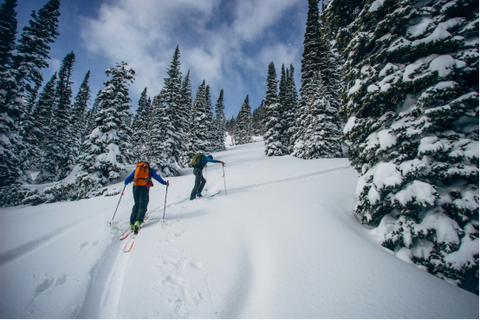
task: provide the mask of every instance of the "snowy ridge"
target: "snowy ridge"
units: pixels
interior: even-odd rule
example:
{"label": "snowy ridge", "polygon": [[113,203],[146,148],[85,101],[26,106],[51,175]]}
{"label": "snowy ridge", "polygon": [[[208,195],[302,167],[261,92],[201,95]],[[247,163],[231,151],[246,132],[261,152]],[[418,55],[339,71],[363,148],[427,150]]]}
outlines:
{"label": "snowy ridge", "polygon": [[48,204],[32,207],[2,209],[0,220],[2,235],[0,251],[0,273],[1,285],[0,316],[4,318],[315,318],[478,318],[478,297],[443,281],[397,258],[380,246],[367,230],[358,223],[352,212],[356,202],[355,188],[358,177],[346,159],[302,160],[291,157],[265,157],[262,142],[230,148],[227,152],[214,154],[214,158],[225,161],[227,196],[224,191],[221,165],[210,165],[206,173],[208,194],[220,190],[220,194],[208,200],[186,201],[193,184],[192,170],[184,170],[181,176],[170,179],[165,220],[162,220],[165,188],[157,184],[151,189],[148,223],[142,228],[132,251],[128,254],[122,251],[124,243],[117,238],[126,229],[133,201],[130,186],[125,192],[112,227],[108,226],[119,197],[103,197],[80,201]]}

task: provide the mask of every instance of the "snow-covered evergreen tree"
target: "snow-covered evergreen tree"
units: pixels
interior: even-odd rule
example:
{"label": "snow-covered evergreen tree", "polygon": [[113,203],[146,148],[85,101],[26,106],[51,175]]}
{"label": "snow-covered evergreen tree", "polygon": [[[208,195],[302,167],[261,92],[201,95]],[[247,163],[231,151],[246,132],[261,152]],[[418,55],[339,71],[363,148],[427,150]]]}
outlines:
{"label": "snow-covered evergreen tree", "polygon": [[12,68],[14,56],[15,38],[17,25],[16,12],[17,1],[9,0],[3,3],[0,7],[0,113],[0,159],[0,177],[0,206],[8,205],[9,197],[11,192],[10,187],[14,185],[19,185],[26,175],[20,168],[21,160],[16,152],[18,145],[22,143],[19,134],[19,123],[23,108],[15,99],[19,90],[21,90],[15,80],[15,74],[16,70]]}
{"label": "snow-covered evergreen tree", "polygon": [[258,136],[263,136],[265,132],[264,127],[264,99],[262,99],[260,106],[253,110],[252,115],[252,123],[253,135]]}
{"label": "snow-covered evergreen tree", "polygon": [[208,132],[208,138],[209,146],[207,150],[210,154],[214,149],[215,130],[215,126],[213,110],[213,106],[212,102],[210,86],[208,84],[206,87],[206,109],[208,110],[207,115],[207,120],[206,120],[210,125]]}
{"label": "snow-covered evergreen tree", "polygon": [[146,143],[148,135],[148,130],[151,110],[151,106],[147,94],[147,88],[144,88],[139,99],[138,106],[134,119],[132,127],[132,133],[133,131],[132,140],[133,154],[136,163],[143,160],[141,159],[147,159],[146,150]]}
{"label": "snow-covered evergreen tree", "polygon": [[339,134],[341,127],[337,119],[337,115],[338,109],[330,105],[331,97],[330,93],[322,80],[323,79],[319,71],[316,76],[304,86],[303,95],[299,102],[301,113],[299,111],[297,125],[297,139],[293,149],[292,155],[299,158],[306,159],[333,158],[342,156],[342,151],[340,145],[340,138]]}
{"label": "snow-covered evergreen tree", "polygon": [[171,153],[175,160],[175,167],[181,165],[181,159],[185,146],[185,139],[187,128],[184,126],[188,123],[186,119],[187,113],[186,108],[188,108],[186,95],[188,90],[183,86],[182,79],[182,74],[180,70],[181,63],[180,60],[180,51],[177,45],[169,68],[167,71],[168,77],[164,79],[164,88],[161,90],[160,99],[165,108],[166,115],[170,120],[175,130],[171,131],[166,131],[167,136],[162,137],[165,140],[171,140],[173,141]]}
{"label": "snow-covered evergreen tree", "polygon": [[42,157],[40,165],[40,172],[35,180],[39,183],[57,181],[66,177],[70,172],[73,167],[74,160],[71,148],[72,146],[72,118],[73,116],[71,108],[72,98],[72,79],[73,67],[75,60],[75,55],[73,51],[66,55],[62,62],[55,90],[55,104],[51,120],[46,134],[45,147],[42,153]]}
{"label": "snow-covered evergreen tree", "polygon": [[182,106],[179,110],[179,118],[181,122],[181,126],[185,132],[185,137],[188,130],[190,113],[192,108],[192,92],[190,76],[190,71],[188,71],[182,82],[182,87],[181,91],[182,97]]}
{"label": "snow-covered evergreen tree", "polygon": [[195,153],[199,152],[208,153],[210,149],[211,127],[212,126],[210,121],[211,117],[211,112],[207,103],[207,88],[204,80],[198,88],[193,103],[189,124],[190,123],[189,129],[187,134],[186,147],[184,158],[185,163],[188,164]]}
{"label": "snow-covered evergreen tree", "polygon": [[352,145],[348,153],[352,163],[361,175],[357,188],[358,200],[355,211],[363,223],[375,227],[385,246],[394,251],[397,256],[420,265],[433,274],[471,290],[478,287],[478,106],[478,2],[471,0],[375,0],[365,1],[353,22],[336,19],[338,11],[353,12],[354,7],[345,8],[345,1],[333,0],[326,9],[330,12],[330,21],[338,31],[337,45],[347,58],[344,66],[346,89],[341,112],[349,119],[344,131]]}
{"label": "snow-covered evergreen tree", "polygon": [[23,128],[22,137],[29,147],[27,155],[23,159],[25,168],[28,168],[32,165],[38,168],[40,164],[42,152],[45,148],[46,138],[49,126],[52,120],[53,112],[55,105],[55,85],[57,78],[57,73],[55,72],[51,78],[46,84],[40,94],[39,98],[32,111],[29,121],[24,124]]}
{"label": "snow-covered evergreen tree", "polygon": [[226,151],[225,145],[226,131],[226,117],[224,112],[225,108],[224,103],[224,91],[222,88],[221,90],[215,106],[214,130],[214,136],[212,144],[212,151]]}
{"label": "snow-covered evergreen tree", "polygon": [[[268,67],[266,96],[264,100],[264,109],[265,113],[264,122],[265,132],[263,136],[265,147],[265,154],[268,156],[282,156],[286,154],[286,147],[283,143],[283,133],[285,130],[281,103],[279,102],[278,91],[278,81],[275,67],[273,62],[271,62]],[[285,75],[284,68],[282,68],[283,76],[281,85],[283,89],[285,88]],[[285,89],[281,92],[285,94]]]}
{"label": "snow-covered evergreen tree", "polygon": [[231,138],[231,145],[236,145],[236,119],[233,115],[229,120],[226,121],[226,125],[227,131]]}
{"label": "snow-covered evergreen tree", "polygon": [[13,61],[15,47],[15,43],[17,30],[17,21],[15,8],[17,7],[17,0],[5,0],[0,7],[0,74],[2,74],[2,78],[5,71],[11,68]]}
{"label": "snow-covered evergreen tree", "polygon": [[[59,6],[59,0],[52,0],[39,10],[38,17],[34,10],[28,26],[24,28],[18,47],[14,43],[16,31],[16,15],[14,11],[16,6],[16,1],[6,1],[0,9],[2,17],[0,32],[3,60],[1,67],[0,84],[0,155],[2,159],[0,166],[0,173],[2,177],[0,184],[0,205],[18,204],[23,192],[20,186],[22,181],[27,181],[28,177],[22,169],[25,154],[29,147],[23,143],[20,134],[22,130],[21,123],[26,123],[24,117],[28,115],[25,102],[33,91],[37,91],[40,87],[42,79],[40,70],[49,65],[45,62],[48,57],[49,45],[57,35],[56,30],[58,24]],[[18,52],[11,52],[16,47]]]}
{"label": "snow-covered evergreen tree", "polygon": [[286,139],[287,153],[293,153],[294,139],[293,137],[296,131],[296,116],[298,99],[298,95],[294,78],[294,68],[292,64],[291,64],[289,69],[286,70],[286,76],[285,91],[286,91],[283,104],[283,111],[286,127],[286,131],[283,133]]}
{"label": "snow-covered evergreen tree", "polygon": [[94,130],[95,126],[95,122],[96,114],[98,113],[99,109],[99,103],[98,96],[100,95],[101,91],[101,89],[97,94],[91,109],[87,111],[85,120],[86,122],[85,128],[83,136],[84,136],[83,141],[85,141],[87,135],[88,136]]}
{"label": "snow-covered evergreen tree", "polygon": [[43,78],[41,70],[48,67],[47,61],[49,58],[50,45],[59,34],[57,31],[58,25],[58,18],[60,15],[60,0],[49,0],[37,13],[33,10],[28,26],[23,27],[23,32],[17,47],[17,54],[15,57],[15,64],[18,71],[17,82],[22,82],[25,90],[27,101],[34,102],[38,91],[42,84]]}
{"label": "snow-covered evergreen tree", "polygon": [[181,166],[177,161],[176,156],[175,158],[176,141],[173,134],[176,129],[171,119],[168,105],[162,101],[166,94],[164,89],[153,100],[149,125],[149,129],[146,144],[146,155],[150,165],[156,169],[160,175],[167,177],[180,175]]}
{"label": "snow-covered evergreen tree", "polygon": [[235,142],[237,145],[251,143],[252,141],[253,130],[252,129],[252,122],[251,107],[249,103],[249,96],[247,95],[237,117],[236,121],[235,138]]}
{"label": "snow-covered evergreen tree", "polygon": [[71,160],[73,160],[70,166],[73,167],[76,163],[77,158],[79,155],[81,150],[81,146],[83,142],[85,137],[86,117],[86,112],[90,98],[90,85],[89,87],[90,69],[85,76],[79,88],[79,90],[74,100],[72,107],[72,124],[71,147],[70,149],[72,154]]}
{"label": "snow-covered evergreen tree", "polygon": [[[342,153],[341,144],[341,122],[337,116],[338,110],[338,99],[339,81],[334,62],[333,56],[328,45],[327,40],[320,31],[318,0],[310,0],[309,5],[307,23],[304,42],[304,50],[302,64],[302,75],[299,101],[297,106],[295,131],[293,135],[294,144],[293,155],[307,159],[319,157],[326,158],[341,157]],[[330,123],[322,123],[318,128],[307,129],[307,126],[312,125],[312,115],[315,119],[315,123],[326,121]],[[308,135],[308,130],[314,130],[318,133],[313,137]],[[324,97],[319,97],[320,89]],[[315,105],[319,110],[311,110]],[[325,141],[318,141],[324,137]]]}
{"label": "snow-covered evergreen tree", "polygon": [[82,153],[78,161],[81,166],[82,170],[86,171],[97,177],[101,184],[105,185],[110,181],[119,178],[122,171],[125,171],[125,165],[129,163],[132,157],[130,152],[131,148],[130,140],[131,134],[131,128],[127,126],[124,120],[128,115],[128,111],[131,107],[131,101],[129,97],[129,86],[134,80],[135,71],[132,69],[127,69],[128,64],[122,61],[113,68],[106,69],[106,73],[110,78],[104,83],[105,87],[99,94],[97,98],[99,105],[99,110],[95,121],[96,127],[82,145]]}

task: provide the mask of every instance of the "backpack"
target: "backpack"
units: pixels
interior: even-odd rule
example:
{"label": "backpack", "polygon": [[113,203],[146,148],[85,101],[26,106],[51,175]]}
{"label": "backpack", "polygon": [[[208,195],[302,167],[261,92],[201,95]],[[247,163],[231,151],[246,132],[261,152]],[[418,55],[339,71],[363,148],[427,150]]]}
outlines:
{"label": "backpack", "polygon": [[133,182],[134,185],[139,186],[146,186],[148,183],[150,179],[149,172],[149,163],[147,162],[139,162],[136,167]]}
{"label": "backpack", "polygon": [[205,156],[203,153],[196,153],[193,157],[191,162],[190,165],[191,167],[195,168],[199,168],[202,160]]}

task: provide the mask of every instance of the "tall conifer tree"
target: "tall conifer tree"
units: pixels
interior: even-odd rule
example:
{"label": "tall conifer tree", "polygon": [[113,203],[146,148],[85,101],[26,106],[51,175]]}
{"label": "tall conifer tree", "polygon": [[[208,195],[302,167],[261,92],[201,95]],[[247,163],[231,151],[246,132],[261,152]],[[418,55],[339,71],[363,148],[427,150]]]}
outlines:
{"label": "tall conifer tree", "polygon": [[45,145],[47,141],[46,139],[49,129],[48,129],[53,117],[53,111],[55,107],[55,85],[57,78],[57,73],[55,72],[51,78],[46,84],[40,94],[39,98],[32,111],[30,119],[23,127],[23,131],[22,134],[23,138],[29,146],[27,156],[23,162],[27,162],[24,167],[28,168],[32,165],[38,168],[41,164],[41,156],[46,147]]}
{"label": "tall conifer tree", "polygon": [[196,95],[194,100],[190,117],[190,124],[187,136],[187,144],[186,151],[184,156],[185,162],[189,162],[196,152],[208,153],[210,148],[210,138],[211,122],[209,122],[211,112],[207,103],[207,87],[204,80],[197,90]]}
{"label": "tall conifer tree", "polygon": [[235,137],[236,144],[246,144],[252,142],[253,128],[252,122],[251,107],[249,101],[249,96],[247,95],[237,117],[236,122]]}
{"label": "tall conifer tree", "polygon": [[165,141],[170,139],[173,141],[171,153],[175,160],[176,166],[181,166],[181,158],[185,147],[186,123],[187,105],[185,88],[182,82],[182,74],[180,68],[181,64],[180,59],[180,53],[179,46],[177,46],[174,53],[169,69],[167,71],[168,77],[164,79],[164,86],[159,97],[165,108],[166,116],[168,116],[173,125],[175,130],[170,132],[166,132],[167,136],[164,137]]}
{"label": "tall conifer tree", "polygon": [[[265,153],[268,156],[281,156],[285,154],[286,149],[283,144],[282,137],[284,130],[282,115],[282,106],[279,100],[278,93],[278,81],[275,67],[273,62],[271,62],[268,67],[266,96],[264,100],[264,104],[265,116],[264,121],[265,131],[264,135]],[[282,89],[285,89],[285,70],[282,66],[282,78],[281,85]],[[281,94],[285,94],[285,90],[283,90]]]}
{"label": "tall conifer tree", "polygon": [[142,159],[146,159],[146,145],[148,134],[148,130],[149,122],[151,114],[151,107],[147,93],[147,87],[142,92],[138,103],[138,107],[134,119],[132,127],[133,134],[132,139],[133,153],[135,160],[135,162],[142,161]]}
{"label": "tall conifer tree", "polygon": [[55,104],[52,119],[49,126],[46,138],[44,151],[42,156],[40,172],[35,180],[38,182],[49,182],[62,179],[66,177],[73,167],[74,159],[71,148],[72,138],[72,112],[71,108],[72,98],[72,79],[73,67],[75,60],[75,55],[73,51],[66,55],[62,62],[55,90]]}
{"label": "tall conifer tree", "polygon": [[81,146],[85,138],[86,118],[86,113],[88,105],[90,98],[90,85],[89,87],[90,69],[85,76],[79,88],[79,90],[74,100],[72,107],[72,125],[71,144],[71,148],[72,155],[71,159],[72,163],[71,166],[75,165],[77,158],[79,155],[81,150]]}
{"label": "tall conifer tree", "polygon": [[146,153],[149,163],[163,176],[169,177],[172,176],[177,176],[180,174],[181,166],[178,162],[175,155],[177,147],[175,141],[172,137],[172,132],[176,130],[175,126],[171,120],[168,105],[163,102],[166,94],[165,92],[166,88],[163,88],[159,95],[154,98],[152,105],[148,136],[146,144]]}
{"label": "tall conifer tree", "polygon": [[102,185],[106,185],[110,181],[120,177],[121,172],[126,171],[125,166],[132,160],[130,139],[131,135],[131,128],[126,125],[125,118],[129,117],[128,111],[131,107],[131,101],[129,97],[129,86],[134,80],[135,71],[132,68],[128,69],[128,64],[122,61],[113,68],[106,69],[106,73],[110,78],[104,83],[105,87],[97,97],[99,104],[99,112],[97,113],[95,123],[96,127],[88,137],[82,146],[82,153],[78,161],[81,166],[82,170],[87,171],[94,175]]}
{"label": "tall conifer tree", "polygon": [[357,187],[359,197],[355,211],[363,223],[375,228],[383,238],[383,244],[403,259],[408,259],[440,277],[459,284],[468,289],[478,288],[478,246],[471,245],[478,242],[478,106],[478,2],[466,0],[367,1],[359,10],[354,21],[340,21],[336,13],[340,11],[352,12],[356,8],[354,2],[346,9],[344,1],[333,0],[328,9],[328,19],[338,31],[337,42],[339,50],[345,53],[346,61],[344,66],[346,90],[342,104],[342,113],[349,120],[344,131],[351,144],[348,157],[361,176]]}
{"label": "tall conifer tree", "polygon": [[27,101],[34,102],[37,92],[43,81],[41,70],[48,67],[47,61],[49,58],[50,45],[59,34],[57,31],[58,25],[58,19],[60,15],[60,0],[50,0],[36,13],[34,10],[31,15],[31,19],[28,26],[24,27],[21,39],[19,40],[18,51],[16,58],[16,66],[19,72],[17,80],[23,82],[26,93],[26,97]]}
{"label": "tall conifer tree", "polygon": [[[325,158],[339,157],[342,155],[340,138],[341,132],[341,122],[337,116],[338,110],[338,96],[339,84],[338,73],[334,65],[333,55],[326,39],[321,32],[319,20],[318,0],[309,0],[309,5],[302,64],[302,77],[299,100],[296,112],[296,120],[295,131],[293,135],[294,145],[294,155],[307,159],[320,157]],[[330,123],[321,123],[322,133],[315,136],[314,143],[307,133],[307,126],[311,124],[312,114],[317,121],[326,121]],[[318,90],[323,92],[328,101],[319,101]],[[325,141],[319,141],[320,137],[324,137]],[[320,109],[313,110],[314,106]]]}
{"label": "tall conifer tree", "polygon": [[214,134],[214,140],[213,142],[214,146],[213,151],[222,151],[226,150],[225,146],[226,130],[226,117],[224,112],[225,108],[224,103],[224,91],[222,88],[221,90],[215,106],[215,111]]}
{"label": "tall conifer tree", "polygon": [[2,74],[2,78],[5,71],[6,71],[12,66],[14,53],[16,36],[17,30],[17,22],[16,13],[15,9],[17,5],[17,0],[6,0],[0,7],[0,74]]}

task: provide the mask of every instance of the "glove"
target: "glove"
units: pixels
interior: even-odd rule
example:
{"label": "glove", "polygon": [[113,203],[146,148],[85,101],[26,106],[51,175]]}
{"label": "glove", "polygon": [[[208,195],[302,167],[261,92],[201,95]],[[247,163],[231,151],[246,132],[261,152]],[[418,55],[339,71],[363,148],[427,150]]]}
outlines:
{"label": "glove", "polygon": [[168,180],[167,181],[166,185],[168,188],[170,184]]}
{"label": "glove", "polygon": [[221,161],[222,166],[226,165],[225,164],[225,162]]}

